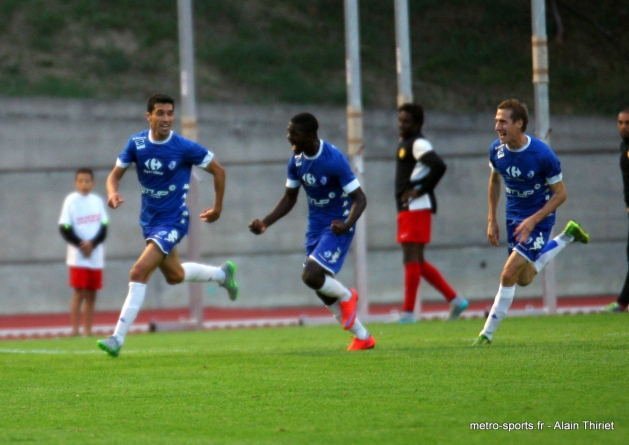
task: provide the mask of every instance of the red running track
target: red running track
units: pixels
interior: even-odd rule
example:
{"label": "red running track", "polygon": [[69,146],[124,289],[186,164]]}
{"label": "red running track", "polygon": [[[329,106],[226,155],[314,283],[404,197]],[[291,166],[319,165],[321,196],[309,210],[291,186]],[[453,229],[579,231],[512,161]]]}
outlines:
{"label": "red running track", "polygon": [[[330,315],[324,306],[306,307],[250,308],[238,308],[208,307],[204,308],[204,321],[213,321],[244,320],[252,319],[297,318],[302,316],[315,317],[326,317]],[[0,330],[34,328],[49,328],[70,327],[69,313],[49,313],[47,314],[28,314],[0,315]],[[163,322],[184,320],[189,317],[189,308],[175,308],[173,309],[150,309],[142,310],[136,319],[136,323],[149,323],[153,321]],[[616,300],[616,296],[594,296],[590,297],[578,297],[558,298],[558,308],[604,306]],[[115,325],[120,311],[96,311],[93,325]],[[544,306],[540,298],[528,298],[520,299],[516,298],[510,308],[515,309],[531,308],[540,309]],[[382,315],[401,310],[401,303],[396,304],[370,304],[370,315]],[[422,312],[441,312],[449,310],[446,302],[422,302]],[[493,299],[483,301],[471,301],[469,310],[484,311],[492,305]]]}

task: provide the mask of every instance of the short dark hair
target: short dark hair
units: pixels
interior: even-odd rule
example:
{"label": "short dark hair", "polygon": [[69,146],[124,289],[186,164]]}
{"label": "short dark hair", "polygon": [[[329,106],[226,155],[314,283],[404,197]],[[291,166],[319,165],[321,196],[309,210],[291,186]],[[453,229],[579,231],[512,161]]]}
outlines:
{"label": "short dark hair", "polygon": [[397,108],[398,113],[402,112],[406,112],[410,114],[414,123],[419,125],[419,130],[421,131],[424,121],[424,110],[422,106],[418,104],[414,103],[405,103]]}
{"label": "short dark hair", "polygon": [[523,133],[526,129],[529,121],[528,110],[526,104],[516,99],[509,99],[502,102],[498,105],[497,109],[509,109],[511,112],[511,119],[514,123],[519,120],[523,121],[522,129]]}
{"label": "short dark hair", "polygon": [[316,135],[319,127],[318,122],[315,116],[308,112],[304,112],[296,115],[291,118],[290,122],[299,127],[304,131],[304,133]]}
{"label": "short dark hair", "polygon": [[79,174],[86,174],[90,175],[92,180],[94,179],[94,174],[92,169],[87,167],[80,167],[82,168],[78,168],[75,173],[75,180],[77,179]]}
{"label": "short dark hair", "polygon": [[626,108],[621,109],[618,114],[623,113],[629,114],[629,107],[624,107]]}
{"label": "short dark hair", "polygon": [[169,96],[161,93],[157,93],[148,98],[147,105],[147,112],[152,113],[157,103],[166,104],[171,104],[174,111],[175,105],[174,99]]}

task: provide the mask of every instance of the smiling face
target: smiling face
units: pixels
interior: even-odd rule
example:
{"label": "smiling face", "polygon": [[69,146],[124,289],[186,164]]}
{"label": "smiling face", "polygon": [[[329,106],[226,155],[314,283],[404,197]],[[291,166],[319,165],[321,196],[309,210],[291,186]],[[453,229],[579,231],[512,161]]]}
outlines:
{"label": "smiling face", "polygon": [[518,120],[514,123],[511,117],[512,111],[509,109],[498,109],[495,118],[495,130],[501,143],[504,144],[511,148],[521,148],[527,140],[522,129],[523,125],[523,120]]}
{"label": "smiling face", "polygon": [[146,112],[146,117],[150,125],[151,134],[154,140],[161,141],[168,138],[174,122],[174,108],[172,104],[168,103],[156,103],[151,113]]}

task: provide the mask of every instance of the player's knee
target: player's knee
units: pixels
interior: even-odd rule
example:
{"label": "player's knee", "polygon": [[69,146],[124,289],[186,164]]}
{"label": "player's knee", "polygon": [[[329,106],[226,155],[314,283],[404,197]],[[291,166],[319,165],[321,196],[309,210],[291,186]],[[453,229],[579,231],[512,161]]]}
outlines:
{"label": "player's knee", "polygon": [[180,271],[172,271],[167,274],[164,275],[167,283],[170,285],[175,285],[180,283],[184,281],[185,275],[183,269]]}
{"label": "player's knee", "polygon": [[518,282],[519,276],[519,272],[509,268],[505,268],[502,272],[501,277],[501,283],[503,286],[507,286],[509,287],[514,285]]}
{"label": "player's knee", "polygon": [[535,269],[531,264],[529,267],[528,267],[520,273],[517,283],[518,285],[523,287],[527,286],[533,282],[534,278],[537,273]]}
{"label": "player's knee", "polygon": [[137,264],[132,267],[129,277],[130,278],[130,282],[142,283],[146,283],[148,280],[148,276],[151,274],[148,274],[146,270]]}
{"label": "player's knee", "polygon": [[302,271],[302,280],[306,285],[312,289],[318,290],[323,286],[325,278],[324,274],[319,274],[306,270]]}

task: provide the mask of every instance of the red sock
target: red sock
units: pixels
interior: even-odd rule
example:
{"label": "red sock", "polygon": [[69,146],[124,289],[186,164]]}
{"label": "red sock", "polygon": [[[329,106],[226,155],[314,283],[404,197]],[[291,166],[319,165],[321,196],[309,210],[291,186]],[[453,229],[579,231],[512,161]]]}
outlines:
{"label": "red sock", "polygon": [[456,292],[448,283],[443,277],[439,271],[431,264],[426,261],[421,265],[421,274],[424,279],[441,293],[445,297],[448,302],[455,298]]}
{"label": "red sock", "polygon": [[403,311],[409,312],[413,312],[414,310],[417,294],[419,287],[422,270],[422,268],[419,262],[413,262],[404,264],[405,273],[404,288],[404,300]]}

